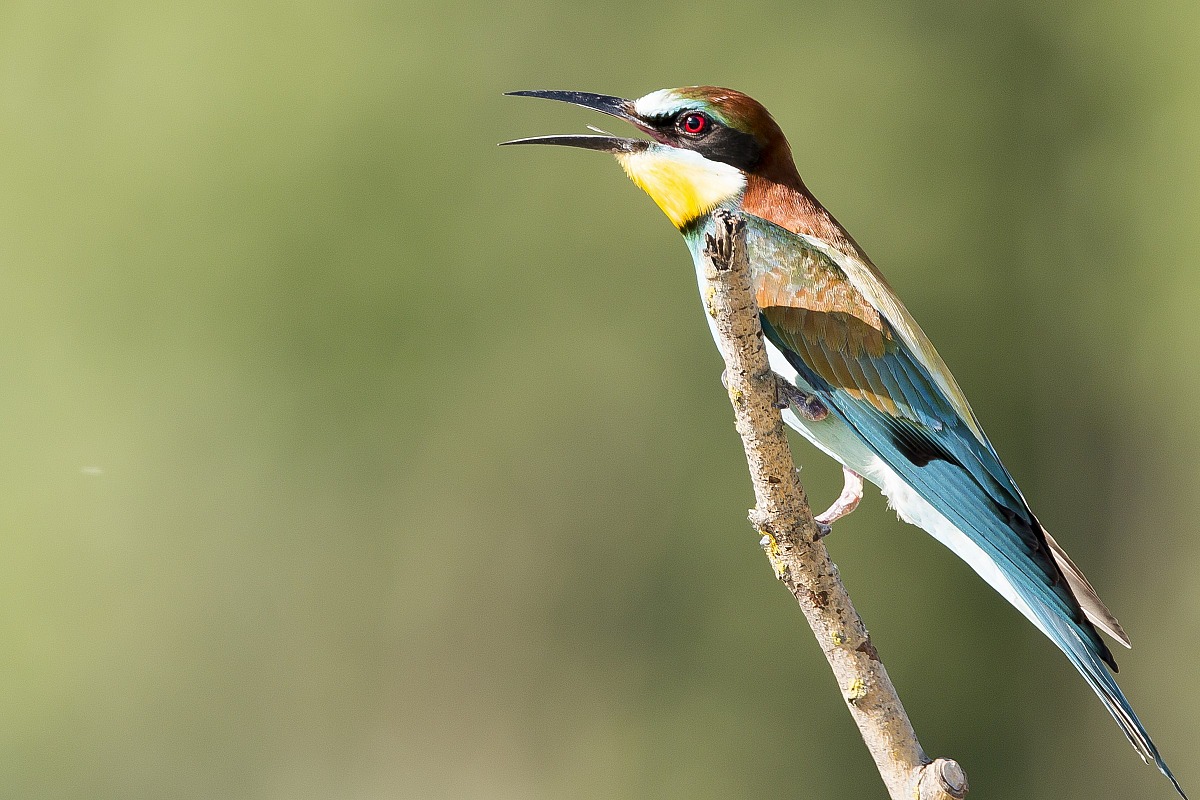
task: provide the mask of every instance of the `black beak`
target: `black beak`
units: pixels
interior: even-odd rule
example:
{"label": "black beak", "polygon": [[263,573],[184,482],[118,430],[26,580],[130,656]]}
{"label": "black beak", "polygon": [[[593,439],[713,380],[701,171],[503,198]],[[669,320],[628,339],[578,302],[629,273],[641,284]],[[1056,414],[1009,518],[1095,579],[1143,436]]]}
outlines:
{"label": "black beak", "polygon": [[550,135],[512,140],[499,143],[501,146],[527,144],[549,144],[567,146],[595,150],[603,152],[634,152],[645,149],[649,145],[647,141],[600,135]]}
{"label": "black beak", "polygon": [[619,97],[574,91],[538,90],[534,91],[524,90],[506,93],[506,96],[527,96],[561,101],[598,111],[620,118],[635,124],[641,124],[641,120],[632,113],[632,102]]}
{"label": "black beak", "polygon": [[[631,101],[619,97],[574,91],[538,90],[534,91],[516,91],[505,94],[512,96],[524,96],[558,100],[611,115],[629,122],[645,130],[645,123],[633,113]],[[650,146],[648,141],[609,136],[589,135],[554,135],[511,140],[500,145],[529,144],[554,144],[608,152],[636,152]]]}

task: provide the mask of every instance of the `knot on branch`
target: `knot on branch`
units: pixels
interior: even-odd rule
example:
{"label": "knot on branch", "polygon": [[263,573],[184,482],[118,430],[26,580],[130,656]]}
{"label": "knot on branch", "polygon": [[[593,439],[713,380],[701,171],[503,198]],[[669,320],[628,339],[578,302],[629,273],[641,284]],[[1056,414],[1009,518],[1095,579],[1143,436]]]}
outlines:
{"label": "knot on branch", "polygon": [[966,796],[969,786],[965,773],[959,764],[951,759],[940,758],[922,767],[918,785],[917,797],[921,800],[963,800]]}

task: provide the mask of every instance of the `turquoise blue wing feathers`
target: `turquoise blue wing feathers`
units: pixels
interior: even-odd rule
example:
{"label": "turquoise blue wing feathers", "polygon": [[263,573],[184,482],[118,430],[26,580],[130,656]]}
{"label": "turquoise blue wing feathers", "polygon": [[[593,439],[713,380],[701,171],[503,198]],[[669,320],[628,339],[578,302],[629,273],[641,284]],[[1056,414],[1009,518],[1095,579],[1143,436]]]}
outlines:
{"label": "turquoise blue wing feathers", "polygon": [[[1047,542],[1046,535],[975,419],[948,371],[882,280],[862,292],[862,273],[856,286],[832,254],[771,223],[750,216],[747,239],[754,254],[755,286],[765,335],[834,413],[883,461],[934,508],[983,549],[1028,604],[1043,629],[1087,680],[1139,753],[1159,767],[1179,787],[1132,708],[1104,665],[1116,670],[1115,660],[1094,626],[1086,618]],[[874,302],[883,293],[906,317],[899,320],[885,312],[887,304]]]}

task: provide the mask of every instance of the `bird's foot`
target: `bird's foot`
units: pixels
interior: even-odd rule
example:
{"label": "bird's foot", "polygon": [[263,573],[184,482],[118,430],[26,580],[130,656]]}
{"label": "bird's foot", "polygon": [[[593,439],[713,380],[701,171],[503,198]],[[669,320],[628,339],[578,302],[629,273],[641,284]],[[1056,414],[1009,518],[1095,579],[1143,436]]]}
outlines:
{"label": "bird's foot", "polygon": [[776,374],[777,394],[776,406],[780,409],[792,408],[798,415],[807,420],[815,422],[825,419],[829,413],[828,409],[818,397],[800,389]]}
{"label": "bird's foot", "polygon": [[839,496],[827,510],[814,518],[818,529],[818,540],[832,533],[832,523],[848,515],[857,507],[863,496],[863,477],[843,466],[844,484],[842,491]]}

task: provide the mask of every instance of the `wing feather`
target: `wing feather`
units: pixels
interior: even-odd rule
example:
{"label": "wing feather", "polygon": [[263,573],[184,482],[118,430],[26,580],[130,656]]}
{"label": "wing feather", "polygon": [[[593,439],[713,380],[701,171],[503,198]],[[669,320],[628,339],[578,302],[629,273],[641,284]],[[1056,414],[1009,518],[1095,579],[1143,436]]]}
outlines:
{"label": "wing feather", "polygon": [[752,265],[770,265],[770,278],[764,283],[755,275],[763,332],[835,415],[912,489],[971,540],[1003,574],[1027,608],[1026,612],[1078,669],[1142,757],[1152,762],[1184,793],[1107,668],[1117,671],[1115,662],[1098,628],[1128,647],[1130,641],[1082,573],[1036,519],[978,423],[963,394],[933,346],[868,261],[750,215],[747,233]]}
{"label": "wing feather", "polygon": [[[1067,566],[1050,543],[935,350],[881,279],[865,288],[875,273],[867,265],[846,269],[846,255],[814,248],[808,238],[752,225],[750,246],[759,248],[754,262],[772,266],[755,278],[766,332],[798,369],[873,450],[942,513],[983,545],[998,563],[1032,595],[1070,619],[1101,658],[1112,664],[1113,658],[1089,620],[1095,618],[1110,633],[1121,630],[1090,587],[1074,565]],[[874,307],[869,295],[887,300]],[[877,306],[885,313],[868,313]]]}

